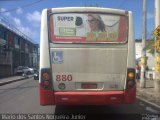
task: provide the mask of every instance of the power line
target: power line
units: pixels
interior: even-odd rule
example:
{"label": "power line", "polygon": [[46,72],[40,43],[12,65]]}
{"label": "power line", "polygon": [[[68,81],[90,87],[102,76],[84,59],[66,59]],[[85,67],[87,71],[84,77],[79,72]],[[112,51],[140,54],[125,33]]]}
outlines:
{"label": "power line", "polygon": [[11,12],[16,10],[20,8],[24,8],[29,7],[42,1],[43,0],[38,0],[38,1],[24,5],[19,7],[10,9],[5,11],[0,11],[0,13],[2,13]]}

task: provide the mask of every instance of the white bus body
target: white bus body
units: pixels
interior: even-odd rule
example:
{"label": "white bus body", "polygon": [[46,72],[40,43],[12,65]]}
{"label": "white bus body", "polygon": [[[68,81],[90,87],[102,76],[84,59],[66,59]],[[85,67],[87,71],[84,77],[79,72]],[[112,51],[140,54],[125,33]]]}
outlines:
{"label": "white bus body", "polygon": [[[69,8],[61,8],[47,9],[43,10],[41,18],[41,29],[40,52],[40,81],[39,79],[40,87],[40,104],[43,105],[68,105],[66,104],[75,105],[81,104],[86,105],[114,104],[129,104],[134,103],[135,99],[136,88],[135,79],[135,45],[134,36],[133,19],[132,12],[128,11],[114,9],[91,7],[73,7]],[[100,21],[97,20],[102,20],[105,26],[105,31],[92,31],[88,24],[90,22],[95,23]],[[88,14],[92,14],[95,19],[88,21]]]}

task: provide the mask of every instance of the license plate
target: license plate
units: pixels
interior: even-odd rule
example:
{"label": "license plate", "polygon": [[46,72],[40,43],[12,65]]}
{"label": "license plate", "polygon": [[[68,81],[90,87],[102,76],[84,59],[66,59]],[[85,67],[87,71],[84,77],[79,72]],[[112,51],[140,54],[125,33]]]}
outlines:
{"label": "license plate", "polygon": [[82,83],[81,86],[82,89],[97,89],[97,84],[95,83]]}

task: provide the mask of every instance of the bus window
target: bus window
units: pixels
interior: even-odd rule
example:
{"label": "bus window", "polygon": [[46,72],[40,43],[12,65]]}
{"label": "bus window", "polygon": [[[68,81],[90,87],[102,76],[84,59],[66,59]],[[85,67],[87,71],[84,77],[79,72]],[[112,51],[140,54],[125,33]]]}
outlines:
{"label": "bus window", "polygon": [[52,14],[50,17],[50,27],[51,41],[61,43],[61,42],[70,43],[70,42],[75,43],[105,43],[122,43],[126,42],[127,38],[127,17],[123,15],[115,15],[95,13],[86,13],[82,14],[78,13],[64,13],[62,14]]}

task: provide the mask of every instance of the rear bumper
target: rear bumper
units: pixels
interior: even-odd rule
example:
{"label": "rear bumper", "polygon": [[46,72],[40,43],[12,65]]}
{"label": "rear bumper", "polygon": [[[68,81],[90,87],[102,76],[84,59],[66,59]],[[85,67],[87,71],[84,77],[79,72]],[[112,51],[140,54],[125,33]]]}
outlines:
{"label": "rear bumper", "polygon": [[104,92],[100,91],[94,92],[89,92],[85,91],[87,92],[57,92],[53,93],[55,94],[55,103],[58,105],[67,105],[65,104],[74,105],[97,105],[114,104],[121,104],[123,100],[123,93],[125,92],[120,91]]}
{"label": "rear bumper", "polygon": [[134,86],[134,87],[128,90],[122,91],[98,91],[90,92],[86,91],[80,92],[75,91],[65,92],[55,92],[47,90],[47,91],[40,87],[40,104],[43,105],[100,105],[117,104],[132,104],[135,102],[136,90],[136,86]]}

